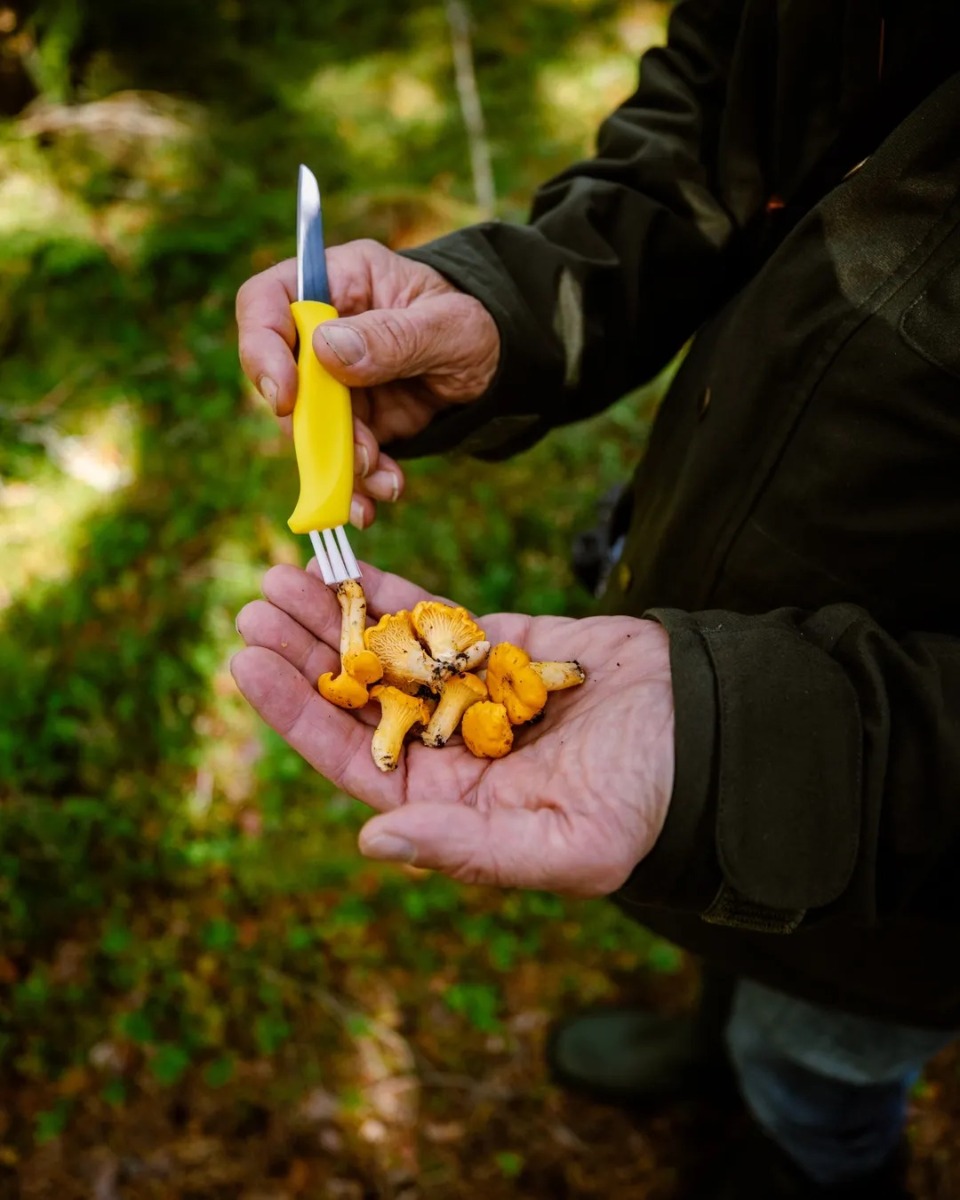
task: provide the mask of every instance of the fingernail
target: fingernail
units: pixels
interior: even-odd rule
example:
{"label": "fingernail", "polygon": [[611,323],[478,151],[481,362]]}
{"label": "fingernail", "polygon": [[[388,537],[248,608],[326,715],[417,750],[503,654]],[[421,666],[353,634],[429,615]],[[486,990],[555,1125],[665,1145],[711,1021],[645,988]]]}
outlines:
{"label": "fingernail", "polygon": [[361,478],[366,478],[369,472],[369,456],[366,447],[360,444],[355,444],[354,449],[355,466],[356,472]]}
{"label": "fingernail", "polygon": [[365,341],[357,331],[346,325],[339,325],[329,326],[325,325],[320,328],[321,335],[344,365],[353,365],[363,358],[366,352]]}
{"label": "fingernail", "polygon": [[358,500],[354,499],[351,503],[350,512],[350,523],[359,530],[363,529],[365,525],[365,509],[362,503]]}
{"label": "fingernail", "polygon": [[392,475],[393,482],[391,495],[390,499],[391,503],[395,503],[399,497],[400,491],[400,478],[395,474]]}
{"label": "fingernail", "polygon": [[361,848],[364,855],[368,857],[385,861],[392,861],[412,864],[416,856],[416,847],[406,839],[398,836],[381,832],[364,841]]}
{"label": "fingernail", "polygon": [[259,392],[275,411],[278,393],[278,389],[276,384],[268,375],[261,375],[257,382],[257,387]]}

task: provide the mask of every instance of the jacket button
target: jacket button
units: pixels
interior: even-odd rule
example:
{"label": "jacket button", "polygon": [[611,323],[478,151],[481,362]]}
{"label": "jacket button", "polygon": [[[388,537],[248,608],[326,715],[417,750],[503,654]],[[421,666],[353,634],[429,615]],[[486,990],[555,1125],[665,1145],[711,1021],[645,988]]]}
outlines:
{"label": "jacket button", "polygon": [[711,386],[707,386],[701,395],[698,407],[698,414],[701,419],[705,416],[711,402],[712,394]]}

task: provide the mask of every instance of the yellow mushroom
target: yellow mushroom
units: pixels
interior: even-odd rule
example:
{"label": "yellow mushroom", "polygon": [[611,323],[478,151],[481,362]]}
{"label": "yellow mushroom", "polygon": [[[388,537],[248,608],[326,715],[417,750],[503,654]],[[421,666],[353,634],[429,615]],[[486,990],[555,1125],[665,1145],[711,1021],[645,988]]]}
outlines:
{"label": "yellow mushroom", "polygon": [[432,747],[443,747],[456,730],[463,716],[470,706],[487,699],[487,689],[483,682],[470,672],[453,676],[444,682],[439,701],[422,735],[424,745]]}
{"label": "yellow mushroom", "polygon": [[488,701],[479,701],[467,709],[462,720],[461,731],[464,742],[471,753],[478,757],[499,758],[509,753],[513,743],[513,729],[504,704]]}
{"label": "yellow mushroom", "polygon": [[347,709],[360,709],[368,702],[367,688],[364,683],[344,671],[336,677],[330,672],[321,675],[318,680],[318,690],[325,699],[338,706]]}
{"label": "yellow mushroom", "polygon": [[490,648],[483,631],[463,607],[448,605],[441,601],[420,601],[412,611],[411,618],[416,633],[428,648],[431,656],[440,666],[443,674],[448,675],[472,670],[482,664]]}
{"label": "yellow mushroom", "polygon": [[503,704],[511,723],[515,725],[529,722],[541,712],[547,702],[547,687],[536,670],[532,667],[529,655],[520,648],[509,643],[498,643],[490,652],[486,673],[486,682],[491,700]]}
{"label": "yellow mushroom", "polygon": [[373,760],[380,771],[387,772],[396,769],[402,752],[404,738],[415,724],[426,724],[430,718],[430,710],[425,701],[389,685],[376,685],[370,692],[371,697],[379,701],[382,709],[381,718],[373,737],[371,749]]}
{"label": "yellow mushroom", "polygon": [[541,662],[533,661],[529,665],[539,676],[548,692],[558,691],[577,686],[585,681],[585,672],[579,663],[575,661],[558,662],[550,661]]}
{"label": "yellow mushroom", "polygon": [[383,668],[383,678],[385,683],[411,693],[424,686],[435,692],[439,691],[443,670],[426,652],[417,639],[410,613],[406,609],[393,614],[385,614],[377,624],[365,630],[364,639],[366,647],[377,655]]}
{"label": "yellow mushroom", "polygon": [[342,669],[364,684],[374,683],[382,677],[383,671],[378,657],[372,650],[365,648],[364,637],[366,622],[366,601],[361,585],[357,580],[350,579],[338,584],[336,591],[342,614],[340,649]]}

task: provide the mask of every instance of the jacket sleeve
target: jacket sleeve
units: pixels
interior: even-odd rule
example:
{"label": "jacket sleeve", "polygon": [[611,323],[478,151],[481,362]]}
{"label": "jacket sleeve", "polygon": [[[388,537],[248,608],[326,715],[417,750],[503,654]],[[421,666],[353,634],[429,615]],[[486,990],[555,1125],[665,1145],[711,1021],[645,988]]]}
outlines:
{"label": "jacket sleeve", "polygon": [[678,4],[670,23],[667,44],[643,55],[638,91],[601,125],[596,156],[564,172],[538,190],[528,226],[491,222],[468,227],[407,254],[436,268],[463,290],[479,298],[495,318],[501,337],[501,363],[492,387],[478,402],[440,415],[424,433],[388,449],[406,457],[458,448],[496,459],[532,444],[553,426],[590,416],[658,373],[735,283],[727,263],[734,223],[717,195],[716,164],[720,121],[743,0],[688,0]]}
{"label": "jacket sleeve", "polygon": [[669,631],[676,710],[676,774],[673,796],[662,836],[621,892],[627,902],[698,912],[715,923],[769,932],[790,932],[799,926],[838,917],[871,924],[907,915],[937,922],[955,920],[960,912],[960,734],[960,638],[917,632],[895,639],[859,607],[838,603],[814,612],[782,609],[758,617],[719,612],[650,611]]}

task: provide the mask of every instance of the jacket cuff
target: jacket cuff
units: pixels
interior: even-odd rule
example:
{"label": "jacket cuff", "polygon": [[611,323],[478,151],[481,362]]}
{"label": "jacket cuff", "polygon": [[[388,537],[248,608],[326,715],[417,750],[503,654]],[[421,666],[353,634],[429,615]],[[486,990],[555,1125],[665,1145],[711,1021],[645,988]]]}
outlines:
{"label": "jacket cuff", "polygon": [[857,863],[861,817],[861,726],[858,701],[849,677],[827,651],[803,637],[787,609],[757,617],[719,612],[692,614],[657,608],[645,614],[661,623],[670,635],[675,711],[676,782],[664,829],[649,857],[639,865],[623,889],[627,902],[698,912],[709,922],[767,933],[793,931],[809,911],[833,904],[849,886]]}
{"label": "jacket cuff", "polygon": [[700,913],[708,908],[720,890],[721,876],[716,854],[714,786],[718,718],[715,679],[707,649],[692,615],[675,610],[652,609],[642,615],[659,622],[668,632],[675,718],[674,735],[675,754],[674,785],[665,823],[652,851],[635,869],[616,898],[629,905],[650,906]]}
{"label": "jacket cuff", "polygon": [[433,267],[461,291],[478,299],[493,317],[500,335],[500,357],[496,373],[488,390],[474,402],[441,412],[421,434],[386,445],[386,451],[396,458],[412,458],[455,450],[484,459],[499,460],[535,444],[551,427],[543,415],[562,386],[563,371],[555,336],[541,325],[512,282],[491,245],[487,234],[497,226],[483,223],[454,233],[402,254]]}

